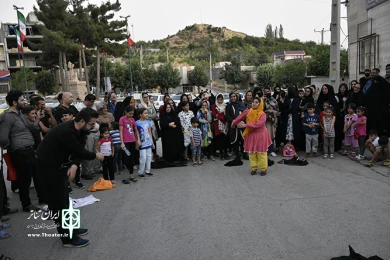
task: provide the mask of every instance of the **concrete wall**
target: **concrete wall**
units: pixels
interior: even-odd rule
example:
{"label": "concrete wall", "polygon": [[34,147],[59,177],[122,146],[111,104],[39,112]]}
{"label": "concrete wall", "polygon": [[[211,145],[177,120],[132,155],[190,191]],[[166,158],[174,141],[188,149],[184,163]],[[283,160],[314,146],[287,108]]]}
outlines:
{"label": "concrete wall", "polygon": [[[359,73],[359,62],[358,58],[359,53],[358,48],[358,24],[362,23],[372,17],[372,34],[377,34],[379,37],[377,48],[377,54],[376,63],[372,67],[378,67],[381,71],[382,77],[385,73],[385,66],[390,63],[390,12],[389,14],[390,6],[390,0],[388,0],[367,10],[366,7],[367,0],[350,0],[348,7],[348,18],[349,50],[349,74],[351,80],[365,76]],[[359,35],[360,38],[370,34],[371,26],[365,26],[360,30]]]}

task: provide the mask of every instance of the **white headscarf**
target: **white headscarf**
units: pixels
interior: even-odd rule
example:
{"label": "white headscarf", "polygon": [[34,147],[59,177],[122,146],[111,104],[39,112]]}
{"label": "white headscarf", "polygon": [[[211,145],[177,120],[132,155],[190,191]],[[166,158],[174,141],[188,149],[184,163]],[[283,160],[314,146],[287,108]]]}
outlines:
{"label": "white headscarf", "polygon": [[224,112],[226,108],[226,103],[224,102],[221,104],[218,103],[218,96],[221,95],[223,99],[223,96],[220,92],[217,96],[216,102],[215,103],[218,111],[221,112],[223,111]]}

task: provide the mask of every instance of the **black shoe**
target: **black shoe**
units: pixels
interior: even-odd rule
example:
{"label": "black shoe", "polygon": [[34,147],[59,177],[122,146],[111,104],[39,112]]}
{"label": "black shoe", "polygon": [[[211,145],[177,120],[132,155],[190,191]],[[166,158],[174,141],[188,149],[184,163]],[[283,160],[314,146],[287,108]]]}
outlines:
{"label": "black shoe", "polygon": [[28,205],[30,206],[24,207],[23,206],[23,211],[26,212],[32,212],[41,210],[41,209],[37,207],[32,204]]}
{"label": "black shoe", "polygon": [[93,178],[94,177],[90,174],[85,174],[87,175],[81,175],[81,179],[82,178],[86,180],[92,180]]}
{"label": "black shoe", "polygon": [[74,182],[77,187],[83,189],[86,187],[80,182]]}
{"label": "black shoe", "polygon": [[13,214],[19,211],[17,210],[19,209],[13,209],[6,207],[4,211],[3,210],[3,215],[8,215]]}
{"label": "black shoe", "polygon": [[266,171],[261,171],[260,175],[263,176],[267,175],[266,174]]}
{"label": "black shoe", "polygon": [[245,160],[249,160],[249,157],[247,153],[244,153],[243,156],[244,161]]}
{"label": "black shoe", "polygon": [[83,247],[88,245],[89,244],[89,240],[84,239],[80,238],[78,238],[74,240],[63,244],[64,247],[75,248]]}
{"label": "black shoe", "polygon": [[68,190],[69,194],[73,194],[73,189],[69,186],[68,185]]}
{"label": "black shoe", "polygon": [[268,166],[270,166],[274,165],[275,162],[273,160],[269,159],[268,160]]}
{"label": "black shoe", "polygon": [[251,175],[256,175],[257,170],[256,172],[256,170],[252,170],[251,173]]}
{"label": "black shoe", "polygon": [[146,175],[150,176],[154,176],[153,175],[152,173],[146,173]]}
{"label": "black shoe", "polygon": [[76,229],[74,230],[74,234],[78,236],[82,236],[88,234],[88,229],[82,228],[78,229]]}
{"label": "black shoe", "polygon": [[144,178],[146,176],[143,174],[137,176],[140,176],[138,177]]}

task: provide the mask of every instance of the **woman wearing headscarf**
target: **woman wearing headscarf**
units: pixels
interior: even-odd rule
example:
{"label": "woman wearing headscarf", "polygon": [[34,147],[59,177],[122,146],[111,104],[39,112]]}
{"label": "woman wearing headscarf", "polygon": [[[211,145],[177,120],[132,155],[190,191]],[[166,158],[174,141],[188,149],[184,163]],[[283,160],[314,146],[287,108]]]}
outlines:
{"label": "woman wearing headscarf", "polygon": [[336,99],[338,102],[339,107],[340,109],[340,113],[344,116],[347,112],[346,101],[348,97],[349,94],[348,89],[348,85],[345,83],[341,83],[339,87],[338,92],[336,95]]}
{"label": "woman wearing headscarf", "polygon": [[233,120],[237,118],[246,108],[243,102],[239,102],[238,99],[237,94],[233,92],[229,94],[230,102],[231,103],[227,104],[225,113],[228,123],[228,133],[229,141],[233,146],[233,150],[235,154],[235,159],[225,164],[225,166],[237,166],[243,164],[240,157],[240,146],[243,153],[243,140],[242,136],[241,131],[234,127],[232,125]]}
{"label": "woman wearing headscarf", "polygon": [[284,127],[285,139],[292,142],[297,150],[299,146],[301,123],[300,116],[301,111],[299,107],[300,103],[300,98],[299,100],[298,94],[294,86],[290,86],[287,91],[287,95],[284,99],[282,98],[284,110],[284,120],[285,124]]}
{"label": "woman wearing headscarf", "polygon": [[119,119],[123,116],[124,116],[125,109],[130,103],[130,101],[132,97],[127,97],[121,102],[117,102],[116,109],[115,107],[114,115],[115,121],[119,122]]}
{"label": "woman wearing headscarf", "polygon": [[227,158],[227,133],[228,129],[227,120],[225,115],[226,105],[224,102],[224,99],[222,94],[218,94],[217,97],[217,102],[213,105],[212,106],[212,115],[214,119],[214,132],[215,148],[220,151],[220,156],[221,160],[223,160]]}
{"label": "woman wearing headscarf", "polygon": [[209,106],[208,102],[204,101],[202,104],[201,109],[197,112],[197,116],[196,116],[199,121],[200,125],[199,126],[201,130],[202,134],[202,142],[203,140],[202,146],[203,154],[207,156],[207,159],[212,159],[210,160],[215,161],[215,159],[213,155],[213,137],[211,128],[212,118],[212,113],[209,109],[208,106]]}
{"label": "woman wearing headscarf", "polygon": [[347,107],[349,103],[353,103],[357,105],[358,106],[364,106],[364,93],[363,93],[361,85],[358,83],[357,83],[353,85],[353,90],[351,93],[350,92],[346,101],[346,107]]}
{"label": "woman wearing headscarf", "polygon": [[274,144],[275,140],[277,127],[278,123],[277,117],[280,115],[279,111],[278,102],[272,97],[270,88],[265,86],[264,91],[264,97],[263,101],[264,107],[264,111],[266,115],[266,122],[265,124],[268,131],[269,132],[272,143],[272,144],[269,148],[268,153],[272,156],[276,156],[275,152],[275,148]]}
{"label": "woman wearing headscarf", "polygon": [[193,102],[190,102],[189,97],[190,96],[186,94],[182,94],[180,98],[180,101],[177,107],[177,110],[176,111],[178,115],[182,110],[182,106],[181,105],[183,101],[188,102],[190,106],[190,110],[192,111],[196,108],[193,107],[195,106]]}
{"label": "woman wearing headscarf", "polygon": [[163,113],[164,109],[164,105],[166,104],[168,99],[170,99],[170,97],[168,93],[166,93],[165,95],[164,93],[163,102],[163,106],[162,104],[159,108],[159,114]]}
{"label": "woman wearing headscarf", "polygon": [[[240,129],[245,129],[243,133],[244,141],[244,151],[249,153],[249,158],[251,169],[252,167],[251,175],[255,175],[259,167],[261,171],[260,175],[262,176],[266,175],[266,173],[268,166],[268,162],[267,151],[272,142],[270,136],[266,127],[265,126],[266,119],[266,115],[263,111],[264,104],[261,98],[255,97],[252,103],[251,109],[247,109],[236,118],[232,123],[232,127],[236,127]],[[242,122],[245,121],[246,123]]]}
{"label": "woman wearing headscarf", "polygon": [[305,104],[309,104],[310,103],[314,105],[315,104],[313,96],[313,91],[311,87],[307,86],[305,89],[305,93],[304,102]]}
{"label": "woman wearing headscarf", "polygon": [[97,102],[99,103],[95,103],[97,111],[99,115],[97,121],[97,123],[101,124],[104,123],[108,124],[108,127],[111,128],[111,123],[116,120],[115,119],[113,115],[114,114],[109,113],[108,110],[107,103],[103,102]]}
{"label": "woman wearing headscarf", "polygon": [[335,125],[334,130],[335,128],[335,151],[336,151],[340,150],[342,145],[342,141],[344,137],[343,129],[344,127],[344,119],[342,115],[341,114],[339,105],[337,100],[336,97],[333,86],[332,86],[328,84],[324,84],[322,87],[321,92],[318,98],[317,102],[316,107],[318,111],[323,111],[323,105],[325,101],[328,101],[334,112],[334,114],[336,118]]}
{"label": "woman wearing headscarf", "polygon": [[163,113],[160,116],[161,138],[163,157],[167,162],[182,161],[183,159],[183,147],[184,139],[180,123],[180,119],[174,111],[169,103],[164,105]]}
{"label": "woman wearing headscarf", "polygon": [[253,92],[250,90],[246,92],[244,100],[244,105],[245,103],[246,108],[251,108],[251,106],[253,99]]}
{"label": "woman wearing headscarf", "polygon": [[281,98],[284,99],[286,95],[285,91],[281,90],[282,89],[278,86],[274,87],[274,92],[272,96],[278,103],[279,112],[279,116],[277,118],[278,123],[277,125],[275,137],[275,152],[277,153],[279,152],[279,148],[281,144],[285,139],[283,136],[284,132],[284,109],[283,102],[281,102]]}

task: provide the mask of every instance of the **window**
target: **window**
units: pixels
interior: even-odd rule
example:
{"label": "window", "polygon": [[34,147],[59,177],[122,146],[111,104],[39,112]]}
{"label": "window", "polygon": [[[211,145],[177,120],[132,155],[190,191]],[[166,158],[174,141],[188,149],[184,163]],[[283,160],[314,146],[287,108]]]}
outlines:
{"label": "window", "polygon": [[377,49],[379,36],[375,34],[362,38],[360,38],[358,42],[359,46],[359,73],[364,73],[365,68],[366,69],[371,69],[375,67],[377,60],[378,55],[377,53]]}

